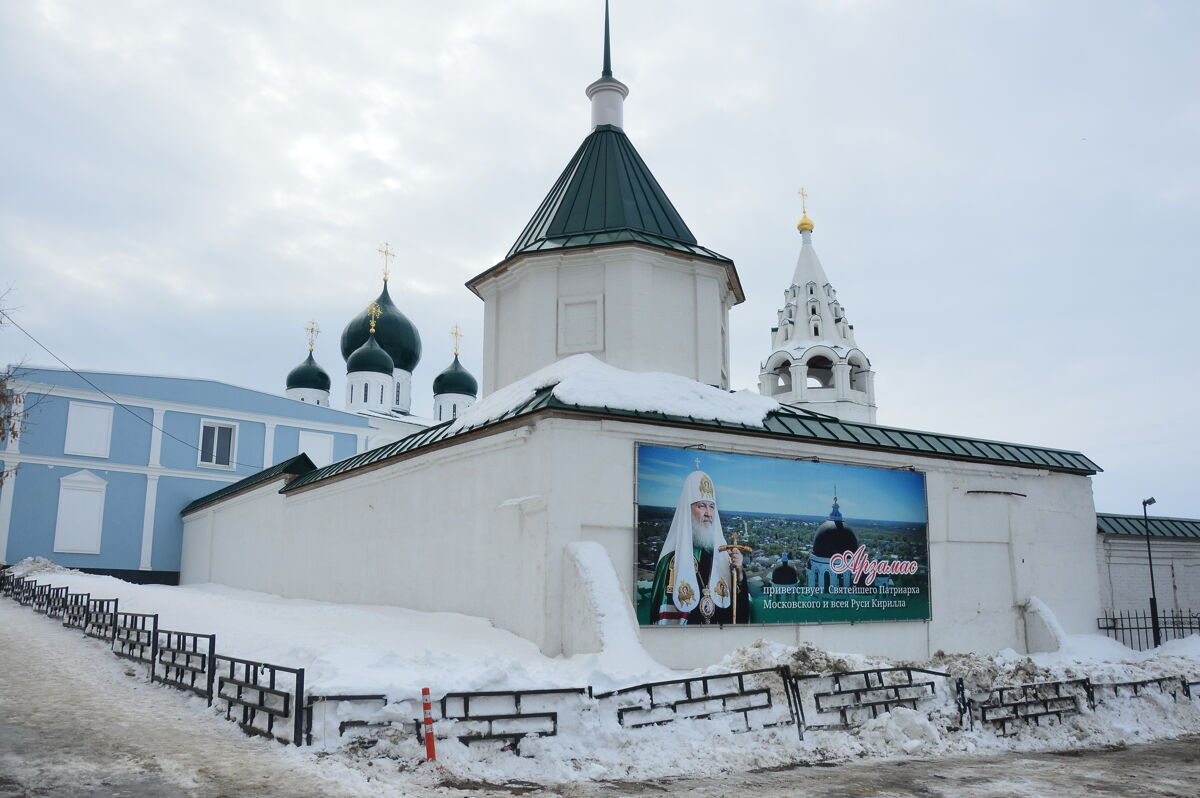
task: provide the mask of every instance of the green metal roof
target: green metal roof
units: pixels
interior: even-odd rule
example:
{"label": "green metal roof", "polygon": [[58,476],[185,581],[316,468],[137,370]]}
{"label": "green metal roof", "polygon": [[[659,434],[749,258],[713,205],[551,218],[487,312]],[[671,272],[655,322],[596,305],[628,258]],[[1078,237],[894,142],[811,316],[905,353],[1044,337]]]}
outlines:
{"label": "green metal roof", "polygon": [[768,414],[762,427],[745,424],[651,412],[569,404],[557,399],[549,387],[538,392],[527,401],[490,422],[451,431],[452,421],[425,429],[405,438],[300,476],[280,491],[287,493],[479,430],[544,410],[559,410],[652,423],[682,424],[702,428],[811,441],[822,444],[893,451],[927,456],[996,463],[1010,466],[1039,468],[1085,475],[1100,472],[1100,467],[1079,452],[992,441],[843,421],[824,415],[785,406]]}
{"label": "green metal roof", "polygon": [[611,125],[599,125],[587,136],[506,256],[506,260],[524,253],[606,244],[637,242],[722,261],[732,261],[700,245],[621,128]]}
{"label": "green metal roof", "polygon": [[183,508],[182,515],[240,492],[284,474],[295,475],[305,474],[316,470],[316,466],[305,453],[301,453],[296,456],[230,484],[214,492],[196,499]]}
{"label": "green metal roof", "polygon": [[[1149,532],[1152,537],[1200,538],[1200,519],[1175,518],[1150,516],[1148,520]],[[1097,513],[1097,527],[1099,532],[1107,534],[1144,536],[1146,531],[1142,515],[1105,514]]]}
{"label": "green metal roof", "polygon": [[614,125],[599,125],[587,136],[509,252],[508,257],[515,256],[540,240],[560,238],[578,234],[606,231],[637,230],[695,246],[697,241],[623,131]]}

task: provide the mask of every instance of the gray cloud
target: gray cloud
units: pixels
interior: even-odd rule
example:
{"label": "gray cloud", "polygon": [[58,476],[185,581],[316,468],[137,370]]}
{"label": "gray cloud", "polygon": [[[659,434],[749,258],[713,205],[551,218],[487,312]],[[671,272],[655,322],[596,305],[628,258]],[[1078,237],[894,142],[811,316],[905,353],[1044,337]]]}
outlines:
{"label": "gray cloud", "polygon": [[[731,315],[735,387],[753,387],[773,316],[797,255],[798,187],[808,186],[815,244],[877,372],[881,423],[1079,449],[1108,469],[1095,482],[1098,509],[1133,512],[1153,492],[1163,514],[1200,515],[1190,454],[1200,441],[1191,409],[1199,326],[1193,313],[1193,231],[1200,206],[1197,8],[1193,3],[993,2],[630,3],[614,2],[614,68],[632,90],[625,109],[629,134],[701,242],[736,259],[749,299]],[[588,129],[584,88],[599,72],[599,3],[472,2],[394,4],[53,2],[14,4],[0,18],[0,97],[8,123],[0,128],[2,275],[24,324],[76,367],[206,376],[274,392],[304,353],[303,324],[314,316],[325,330],[316,354],[340,387],[337,339],[343,324],[379,291],[379,242],[398,250],[392,294],[423,333],[426,351],[414,381],[415,409],[428,411],[431,378],[450,360],[450,325],[464,327],[465,365],[480,375],[482,305],[461,284],[500,259]],[[49,360],[8,328],[0,338],[3,359]]]}

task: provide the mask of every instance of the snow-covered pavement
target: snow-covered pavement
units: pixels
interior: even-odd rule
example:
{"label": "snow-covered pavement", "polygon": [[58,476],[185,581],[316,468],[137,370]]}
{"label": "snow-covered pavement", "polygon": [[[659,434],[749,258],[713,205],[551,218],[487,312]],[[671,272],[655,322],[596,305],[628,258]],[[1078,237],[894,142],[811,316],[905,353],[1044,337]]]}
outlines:
{"label": "snow-covered pavement", "polygon": [[[931,759],[858,760],[825,767],[794,766],[748,772],[739,770],[702,778],[653,779],[546,786],[503,784],[503,779],[452,779],[443,787],[429,768],[405,773],[394,760],[379,760],[379,778],[312,751],[248,737],[204,708],[203,702],[129,676],[130,667],[97,643],[10,602],[0,600],[0,798],[157,798],[168,795],[183,798],[314,798],[507,796],[599,798],[673,794],[712,798],[751,793],[761,798],[790,798],[875,795],[970,798],[1138,794],[1144,796],[1193,796],[1200,779],[1200,738],[1194,737],[1136,746],[1061,753],[1007,753],[989,756],[953,756]],[[706,754],[719,760],[722,750],[711,747]]]}
{"label": "snow-covered pavement", "polygon": [[237,727],[209,711],[202,700],[146,682],[143,668],[114,657],[103,645],[6,599],[0,602],[0,796],[182,796],[188,798],[251,795],[284,798],[361,796],[366,779],[332,763],[319,763],[309,754],[270,741],[246,737]]}
{"label": "snow-covered pavement", "polygon": [[[836,771],[838,784],[858,783],[861,794],[1072,795],[1054,776],[1064,762],[1099,785],[1157,784],[1161,795],[1180,794],[1172,779],[1200,777],[1195,757],[1180,756],[1178,743],[1160,741],[1200,734],[1200,698],[1152,688],[1135,697],[1096,687],[1097,707],[1002,738],[989,726],[961,727],[951,692],[942,687],[917,711],[900,707],[852,730],[808,730],[801,741],[793,726],[734,734],[726,719],[694,720],[641,729],[620,727],[612,707],[561,712],[558,736],[524,741],[521,756],[446,742],[439,748],[441,771],[426,763],[412,733],[412,698],[426,684],[438,692],[593,685],[600,690],[676,676],[629,647],[568,659],[546,657],[528,642],[465,615],[417,613],[393,607],[334,605],[207,586],[180,588],[135,585],[48,566],[30,577],[104,598],[119,598],[123,612],[160,612],[162,626],[218,635],[219,653],[307,669],[309,692],[387,693],[396,726],[359,738],[337,735],[337,716],[313,718],[325,732],[313,747],[295,748],[243,735],[202,701],[146,681],[146,666],[119,659],[102,643],[7,599],[0,600],[0,796],[48,795],[308,796],[413,795],[565,794],[597,796],[686,791],[702,796],[730,795],[750,783],[760,795],[828,794],[828,778]],[[1018,654],[941,656],[919,666],[952,673],[972,692],[998,685],[1088,677],[1096,684],[1185,676],[1200,678],[1200,637],[1174,641],[1154,652],[1136,653],[1100,636],[1061,637],[1057,652],[1026,657]],[[732,653],[710,673],[787,665],[798,673],[823,673],[898,665],[884,660],[760,642]],[[1175,763],[1152,776],[1120,762],[1123,751],[1148,742],[1145,756]],[[1070,749],[1071,758],[1048,754]]]}

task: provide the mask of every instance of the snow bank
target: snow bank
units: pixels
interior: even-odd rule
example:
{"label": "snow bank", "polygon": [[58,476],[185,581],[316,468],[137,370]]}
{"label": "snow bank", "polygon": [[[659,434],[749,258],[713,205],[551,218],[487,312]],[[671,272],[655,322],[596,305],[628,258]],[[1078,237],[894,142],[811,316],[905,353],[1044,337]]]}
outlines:
{"label": "snow bank", "polygon": [[39,556],[26,558],[8,568],[7,572],[16,577],[32,577],[44,575],[39,581],[50,581],[49,575],[56,574],[76,573],[78,572],[60,566],[48,559]]}
{"label": "snow bank", "polygon": [[[646,655],[634,629],[616,608],[598,614],[602,651],[570,658],[545,658],[532,643],[491,626],[486,620],[448,613],[421,613],[394,607],[339,605],[292,599],[210,585],[179,587],[141,586],[26,561],[20,569],[40,568],[45,581],[99,598],[120,598],[122,611],[159,613],[163,627],[217,635],[220,653],[304,669],[312,693],[385,693],[394,699],[388,718],[404,722],[359,744],[352,733],[341,739],[335,731],[319,742],[325,766],[356,770],[384,787],[442,780],[557,783],[599,779],[641,780],[682,775],[692,776],[867,757],[933,756],[948,753],[1052,750],[1128,744],[1200,732],[1200,699],[1148,688],[1138,697],[1098,687],[1096,709],[1040,726],[1019,726],[1014,737],[1000,737],[990,726],[961,727],[952,691],[944,685],[916,710],[896,709],[850,731],[808,729],[802,741],[792,726],[741,733],[740,715],[636,729],[619,726],[615,711],[561,709],[559,736],[524,740],[521,755],[446,741],[439,744],[440,772],[422,763],[422,750],[412,736],[412,701],[426,685],[433,693],[592,686],[604,689],[690,675],[667,671]],[[707,674],[787,665],[797,673],[819,673],[911,665],[949,673],[976,696],[995,686],[1087,677],[1097,684],[1185,676],[1200,681],[1200,636],[1174,641],[1150,652],[1134,652],[1101,636],[1062,636],[1057,652],[1022,655],[1015,652],[938,654],[926,663],[913,663],[761,641],[732,652]],[[599,544],[584,544],[569,550],[593,605],[615,608],[627,602]],[[317,727],[336,729],[336,718],[319,717]],[[79,646],[101,644],[81,637]]]}
{"label": "snow bank", "polygon": [[778,402],[751,391],[728,392],[678,375],[656,372],[630,372],[605,364],[589,354],[579,354],[558,361],[489,395],[460,415],[449,429],[455,431],[481,425],[497,419],[527,402],[540,390],[553,386],[553,396],[566,403],[634,411],[654,412],[757,426],[761,426],[767,413],[779,408]]}
{"label": "snow bank", "polygon": [[[593,676],[588,682],[602,690],[612,689],[628,685],[629,676],[657,674],[651,678],[665,679],[671,677],[672,672],[654,660],[642,646],[635,614],[629,599],[623,590],[606,551],[599,543],[592,541],[568,543],[567,549],[582,582],[593,616],[602,651],[594,655],[580,655],[576,658],[582,666],[588,659]],[[614,677],[620,678],[620,682],[613,682]]]}

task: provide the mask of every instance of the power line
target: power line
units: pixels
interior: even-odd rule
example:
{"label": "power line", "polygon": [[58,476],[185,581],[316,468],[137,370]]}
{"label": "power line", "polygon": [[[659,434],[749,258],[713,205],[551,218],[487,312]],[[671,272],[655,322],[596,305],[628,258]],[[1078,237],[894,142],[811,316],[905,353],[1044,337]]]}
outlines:
{"label": "power line", "polygon": [[[23,327],[6,311],[0,308],[0,315],[25,335],[64,367],[89,385],[116,405],[123,409],[135,418],[168,437],[197,452],[201,452],[200,448],[173,435],[137,413],[132,409],[113,397],[81,373],[72,367]],[[235,465],[262,470],[262,464],[248,464],[230,460]]]}

